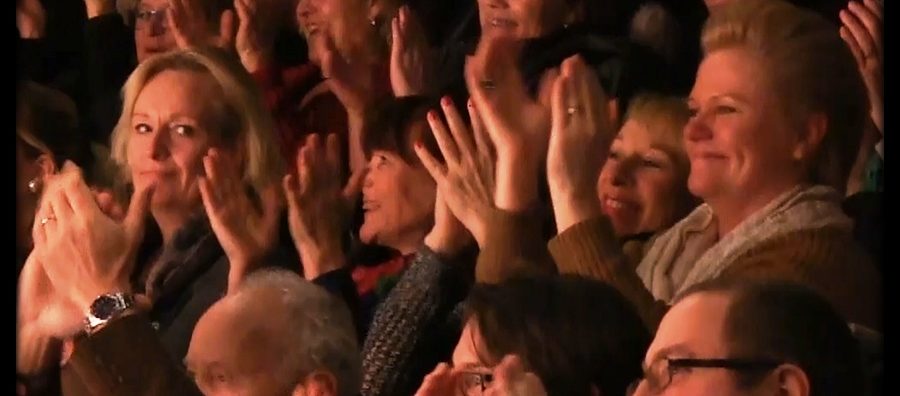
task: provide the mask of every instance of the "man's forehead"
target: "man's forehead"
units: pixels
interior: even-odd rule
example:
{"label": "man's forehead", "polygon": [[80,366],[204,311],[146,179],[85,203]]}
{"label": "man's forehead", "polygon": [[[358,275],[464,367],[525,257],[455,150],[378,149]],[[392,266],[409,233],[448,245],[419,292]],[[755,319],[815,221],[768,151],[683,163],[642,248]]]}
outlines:
{"label": "man's forehead", "polygon": [[723,336],[725,320],[730,302],[730,297],[721,293],[698,293],[687,297],[672,307],[663,319],[660,325],[655,338],[646,356],[652,360],[671,355],[678,355],[682,357],[693,355],[706,357],[725,352]]}

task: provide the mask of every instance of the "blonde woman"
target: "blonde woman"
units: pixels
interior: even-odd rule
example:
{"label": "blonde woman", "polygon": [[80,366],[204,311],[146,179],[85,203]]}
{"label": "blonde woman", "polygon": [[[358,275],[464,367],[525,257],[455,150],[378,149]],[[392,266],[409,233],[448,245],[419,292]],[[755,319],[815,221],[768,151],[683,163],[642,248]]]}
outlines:
{"label": "blonde woman", "polygon": [[[134,192],[124,221],[126,232],[108,238],[123,238],[117,252],[107,252],[113,267],[109,274],[121,273],[131,279],[131,289],[112,297],[126,301],[142,300],[150,306],[142,308],[155,324],[159,338],[171,358],[180,361],[185,355],[194,325],[207,308],[240,282],[248,270],[274,248],[281,205],[276,182],[282,176],[282,163],[275,146],[271,119],[251,78],[234,57],[220,50],[196,49],[168,53],[147,59],[135,70],[124,87],[123,112],[112,138],[112,158],[120,167],[120,177]],[[46,362],[54,362],[52,348],[45,348],[56,337],[64,338],[74,333],[56,313],[56,320],[48,321],[51,307],[34,307],[29,302],[41,296],[34,286],[46,278],[38,258],[31,256],[25,266],[30,278],[20,284],[20,356],[40,355],[29,351],[43,350]],[[56,219],[66,211],[55,205],[44,205],[38,212],[33,234],[40,239],[53,235]],[[94,295],[83,294],[78,307],[91,307],[93,298],[109,290],[98,290]],[[82,381],[63,368],[63,384]],[[56,295],[68,295],[68,290],[55,290]],[[23,337],[22,327],[28,327],[28,337]]]}

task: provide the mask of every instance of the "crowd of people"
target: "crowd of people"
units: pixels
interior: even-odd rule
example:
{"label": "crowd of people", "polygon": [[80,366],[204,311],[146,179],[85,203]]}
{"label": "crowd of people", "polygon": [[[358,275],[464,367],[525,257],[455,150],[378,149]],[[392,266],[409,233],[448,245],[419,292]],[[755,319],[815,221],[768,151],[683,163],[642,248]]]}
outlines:
{"label": "crowd of people", "polygon": [[883,5],[881,0],[807,2],[794,0],[473,0],[444,2],[399,0],[84,0],[83,8],[46,0],[17,0],[18,74],[16,124],[17,198],[17,395],[458,396],[740,395],[849,396],[882,394],[882,363]]}

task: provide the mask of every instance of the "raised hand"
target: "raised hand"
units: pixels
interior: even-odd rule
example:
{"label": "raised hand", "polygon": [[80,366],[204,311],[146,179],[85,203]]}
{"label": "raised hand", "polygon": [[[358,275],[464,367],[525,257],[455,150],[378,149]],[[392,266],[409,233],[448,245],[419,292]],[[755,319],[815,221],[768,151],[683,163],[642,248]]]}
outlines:
{"label": "raised hand", "polygon": [[267,7],[272,5],[266,3],[260,4],[260,0],[233,0],[238,20],[238,26],[235,38],[235,48],[245,68],[251,73],[256,71],[271,55],[275,34],[273,30],[274,24],[272,18],[266,14]]}
{"label": "raised hand", "polygon": [[341,235],[346,230],[352,209],[360,191],[364,172],[358,172],[351,176],[346,186],[341,185],[341,163],[338,137],[333,134],[329,134],[323,147],[320,136],[313,134],[308,137],[303,147],[298,151],[297,160],[298,176],[288,175],[284,177],[283,186],[288,203],[290,232],[301,259],[306,279],[311,280],[322,274],[339,268],[346,265],[341,243]]}
{"label": "raised hand", "polygon": [[552,128],[547,157],[547,177],[557,223],[557,229],[561,231],[600,212],[595,190],[596,181],[615,133],[608,109],[608,100],[597,78],[578,55],[566,59],[562,64],[560,75],[554,83],[552,94]]}
{"label": "raised hand", "polygon": [[88,18],[93,18],[102,15],[111,13],[116,12],[116,0],[85,0],[86,12]]}
{"label": "raised hand", "polygon": [[390,62],[390,78],[392,90],[395,97],[401,97],[427,93],[426,85],[431,69],[431,51],[425,38],[424,30],[415,15],[406,5],[398,10],[398,15],[393,18],[391,23],[392,35],[392,40]]}
{"label": "raised hand", "polygon": [[35,257],[43,266],[44,271],[57,293],[84,312],[97,296],[114,291],[130,291],[129,279],[133,271],[137,250],[143,238],[144,226],[148,214],[152,185],[135,192],[123,220],[119,223],[105,215],[97,205],[77,166],[67,162],[60,174],[51,178],[45,186],[45,193],[37,213],[33,232]]}
{"label": "raised hand", "polygon": [[[479,245],[483,247],[486,237],[488,216],[495,207],[493,199],[495,186],[494,161],[490,139],[484,131],[479,114],[471,104],[468,107],[473,128],[471,133],[448,96],[441,99],[441,105],[447,120],[446,125],[434,111],[429,112],[427,119],[447,165],[442,164],[419,144],[414,145],[415,151],[427,170],[435,180],[439,195],[453,214],[469,231]],[[466,239],[454,234],[452,218],[441,222],[436,213],[435,226],[426,241],[438,245],[444,245],[438,241],[455,241],[457,245]],[[440,205],[436,205],[436,211],[440,209]]]}
{"label": "raised hand", "polygon": [[183,49],[207,45],[211,45],[225,49],[234,48],[236,27],[234,11],[226,10],[220,15],[218,23],[219,29],[217,33],[214,28],[215,24],[206,16],[199,0],[168,0],[169,6],[166,12],[166,16],[169,28],[171,29],[178,48]]}
{"label": "raised hand", "polygon": [[260,205],[255,205],[251,200],[240,173],[239,165],[235,159],[216,149],[211,149],[203,159],[203,164],[206,176],[199,179],[199,188],[204,206],[212,228],[229,261],[230,266],[228,289],[233,290],[240,282],[265,255],[272,250],[278,238],[278,221],[283,208],[283,201],[277,187],[274,183],[259,193]]}
{"label": "raised hand", "polygon": [[863,2],[855,1],[849,2],[847,9],[841,11],[839,15],[843,25],[839,31],[841,36],[850,48],[856,60],[866,86],[871,106],[871,111],[870,115],[873,123],[880,133],[884,133],[884,106],[883,65],[884,54],[883,41],[883,5],[877,0],[864,0]]}
{"label": "raised hand", "polygon": [[518,58],[520,44],[507,38],[497,37],[483,39],[474,55],[467,60],[465,70],[467,86],[473,103],[478,110],[487,132],[497,150],[497,184],[495,203],[501,210],[520,211],[528,209],[537,200],[537,174],[546,152],[548,132],[550,128],[550,113],[548,108],[542,105],[528,94],[516,62]]}

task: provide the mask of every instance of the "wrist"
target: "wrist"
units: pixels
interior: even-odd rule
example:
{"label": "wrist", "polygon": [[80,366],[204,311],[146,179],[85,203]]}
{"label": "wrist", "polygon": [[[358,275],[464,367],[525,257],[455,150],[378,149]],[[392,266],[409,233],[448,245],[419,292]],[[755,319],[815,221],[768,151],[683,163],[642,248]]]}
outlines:
{"label": "wrist", "polygon": [[29,39],[33,40],[36,39],[40,39],[44,37],[43,29],[36,26],[26,25],[20,25],[19,30],[20,38],[25,39]]}
{"label": "wrist", "polygon": [[497,186],[494,197],[495,205],[498,209],[514,212],[528,210],[538,199],[538,165],[533,161],[521,159],[504,159],[498,156],[497,171]]}
{"label": "wrist", "polygon": [[570,227],[574,225],[582,222],[602,215],[599,199],[594,194],[573,193],[562,196],[552,196],[553,207],[557,228],[557,233],[561,233]]}
{"label": "wrist", "polygon": [[442,230],[432,229],[426,236],[424,240],[425,245],[434,252],[444,256],[452,256],[458,253],[466,246],[468,239],[467,235],[460,235],[460,233],[448,232]]}
{"label": "wrist", "polygon": [[329,247],[320,248],[311,244],[303,244],[299,249],[299,253],[303,268],[303,274],[306,279],[310,281],[325,273],[341,268],[345,266],[345,258],[341,250],[337,248]]}

